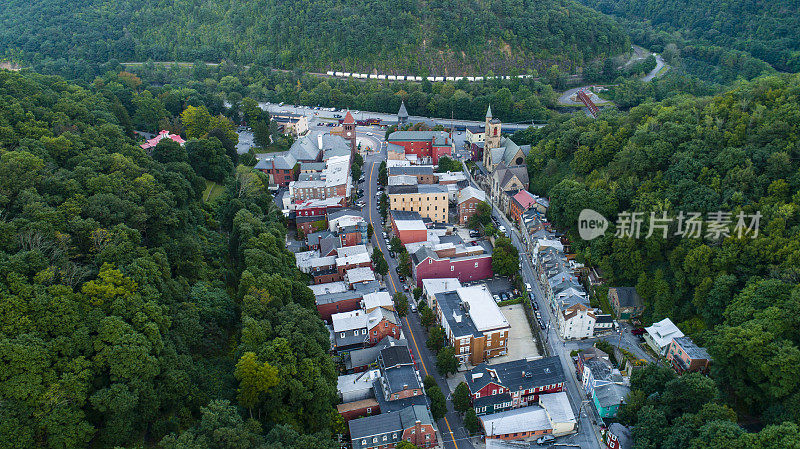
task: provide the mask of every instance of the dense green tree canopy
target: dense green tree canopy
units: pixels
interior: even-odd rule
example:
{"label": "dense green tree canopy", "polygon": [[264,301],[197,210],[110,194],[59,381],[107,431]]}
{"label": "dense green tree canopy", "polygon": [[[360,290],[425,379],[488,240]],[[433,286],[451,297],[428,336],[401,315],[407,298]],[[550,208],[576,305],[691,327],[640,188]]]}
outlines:
{"label": "dense green tree canopy", "polygon": [[[374,67],[383,72],[397,70],[405,73],[449,75],[456,73],[483,74],[490,70],[504,74],[515,68],[541,67],[552,62],[569,65],[599,56],[618,53],[627,50],[628,39],[622,29],[609,18],[569,0],[548,0],[536,2],[521,0],[495,0],[481,3],[453,0],[441,2],[356,0],[339,1],[323,0],[273,3],[264,0],[232,4],[218,1],[196,4],[185,2],[155,4],[139,0],[123,4],[101,0],[87,2],[50,0],[37,4],[16,0],[5,3],[1,15],[0,47],[18,49],[34,58],[38,55],[54,60],[65,58],[75,61],[104,62],[113,59],[124,61],[195,61],[218,62],[225,59],[247,64],[255,62],[285,69],[371,71]],[[227,78],[223,86],[227,92],[242,92],[242,84]]]}

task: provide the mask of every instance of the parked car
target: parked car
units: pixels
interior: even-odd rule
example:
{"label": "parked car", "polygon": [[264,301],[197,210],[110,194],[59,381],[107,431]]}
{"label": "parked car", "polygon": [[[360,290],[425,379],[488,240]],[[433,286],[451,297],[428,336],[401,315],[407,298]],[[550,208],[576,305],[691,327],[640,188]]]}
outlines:
{"label": "parked car", "polygon": [[368,136],[372,136],[375,135],[371,132],[367,132],[366,135]]}
{"label": "parked car", "polygon": [[525,283],[526,288],[529,293],[532,289],[531,285],[529,283]]}
{"label": "parked car", "polygon": [[541,321],[543,320],[538,320],[538,324],[541,329],[545,329],[545,326],[543,322]]}
{"label": "parked car", "polygon": [[417,307],[415,303],[413,301],[410,306],[410,310],[415,313],[417,312]]}
{"label": "parked car", "polygon": [[389,249],[388,253],[391,258],[395,258],[395,254],[394,251],[390,250]]}
{"label": "parked car", "polygon": [[503,226],[501,224],[498,228],[498,231],[504,234],[506,233],[506,228]]}
{"label": "parked car", "polygon": [[537,439],[537,444],[541,445],[553,442],[556,438],[551,435],[545,435]]}
{"label": "parked car", "polygon": [[498,296],[500,295],[494,294],[493,297],[496,302],[500,302],[501,300],[502,299]]}

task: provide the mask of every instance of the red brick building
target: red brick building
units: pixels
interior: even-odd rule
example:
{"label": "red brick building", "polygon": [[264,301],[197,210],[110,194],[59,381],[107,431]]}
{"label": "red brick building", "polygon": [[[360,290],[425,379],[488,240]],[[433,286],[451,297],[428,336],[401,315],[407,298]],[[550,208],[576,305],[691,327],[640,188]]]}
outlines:
{"label": "red brick building", "polygon": [[380,414],[380,407],[378,403],[375,399],[369,398],[371,399],[366,399],[337,405],[337,411],[343,418],[347,422],[351,420],[367,416],[377,415]]}
{"label": "red brick building", "polygon": [[486,197],[483,191],[469,185],[458,193],[457,207],[459,219],[459,223],[465,226],[471,216],[472,217],[477,211],[478,205],[485,202]]}
{"label": "red brick building", "polygon": [[429,163],[438,164],[438,158],[445,155],[450,156],[453,150],[454,144],[448,133],[444,131],[397,131],[390,134],[387,141],[392,144],[395,144],[404,147],[406,155],[413,154],[417,156],[419,162],[425,164]]}
{"label": "red brick building", "polygon": [[276,184],[280,186],[288,186],[289,183],[294,180],[294,169],[298,162],[292,154],[286,153],[271,155],[266,158],[259,160],[254,168],[268,175],[270,184]]}
{"label": "red brick building", "polygon": [[422,405],[413,405],[394,412],[352,420],[348,423],[351,437],[352,449],[393,449],[400,441],[405,440],[416,446],[430,448],[437,446],[436,430],[433,419],[428,409]]}
{"label": "red brick building", "polygon": [[[435,251],[427,246],[421,248],[411,256],[413,276],[418,287],[422,287],[422,280],[430,278],[458,278],[460,282],[473,281],[493,277],[491,250],[479,244],[480,245],[468,246],[460,245]],[[489,243],[480,242],[485,246]]]}
{"label": "red brick building", "polygon": [[398,237],[404,245],[416,242],[423,242],[427,240],[427,228],[420,214],[416,212],[393,210],[390,213],[391,226],[393,235]]}
{"label": "red brick building", "polygon": [[493,365],[481,364],[472,369],[466,376],[466,382],[471,394],[473,407],[478,415],[489,414],[535,404],[541,394],[553,393],[563,391],[566,379],[558,356],[554,356],[533,360],[522,359]]}
{"label": "red brick building", "polygon": [[385,337],[390,336],[396,339],[400,337],[401,329],[399,318],[395,312],[382,308],[378,308],[368,313],[368,324],[369,344],[374,345],[381,341]]}

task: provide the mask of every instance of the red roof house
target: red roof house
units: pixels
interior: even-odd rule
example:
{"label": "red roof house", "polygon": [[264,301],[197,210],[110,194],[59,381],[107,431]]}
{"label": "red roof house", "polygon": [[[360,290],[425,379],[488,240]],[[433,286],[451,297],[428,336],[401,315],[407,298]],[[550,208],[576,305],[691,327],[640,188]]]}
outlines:
{"label": "red roof house", "polygon": [[186,142],[178,135],[174,134],[170,134],[168,130],[162,130],[153,138],[148,140],[144,143],[140,145],[141,148],[147,150],[154,148],[162,139],[167,138],[171,139],[176,142],[182,145]]}

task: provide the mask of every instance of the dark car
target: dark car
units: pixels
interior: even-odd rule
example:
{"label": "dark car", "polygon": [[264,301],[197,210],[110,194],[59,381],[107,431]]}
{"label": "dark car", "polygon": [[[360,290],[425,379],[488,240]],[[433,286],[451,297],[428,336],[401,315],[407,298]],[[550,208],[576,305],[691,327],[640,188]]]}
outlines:
{"label": "dark car", "polygon": [[645,329],[640,327],[640,328],[633,329],[632,332],[631,330],[632,335],[639,336],[643,335],[646,332]]}
{"label": "dark car", "polygon": [[395,253],[391,250],[389,250],[388,253],[391,258],[395,258]]}

